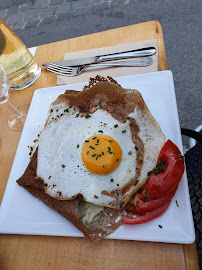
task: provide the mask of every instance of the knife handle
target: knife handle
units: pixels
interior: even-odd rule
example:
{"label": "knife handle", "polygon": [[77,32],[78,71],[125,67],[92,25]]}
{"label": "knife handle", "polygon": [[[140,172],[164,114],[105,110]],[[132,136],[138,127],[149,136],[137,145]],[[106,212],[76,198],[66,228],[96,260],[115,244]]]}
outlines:
{"label": "knife handle", "polygon": [[90,64],[89,67],[106,66],[110,66],[127,67],[139,67],[137,66],[143,67],[151,65],[153,62],[153,61],[152,57],[148,56],[148,57],[139,58],[127,60],[119,61],[112,62],[114,61],[106,62],[101,62],[94,64]]}
{"label": "knife handle", "polygon": [[150,56],[156,53],[156,49],[153,47],[147,47],[149,48],[144,48],[142,49],[129,51],[120,53],[116,53],[112,54],[104,55],[98,57],[97,62],[100,62],[113,60],[124,59],[128,58],[137,57]]}

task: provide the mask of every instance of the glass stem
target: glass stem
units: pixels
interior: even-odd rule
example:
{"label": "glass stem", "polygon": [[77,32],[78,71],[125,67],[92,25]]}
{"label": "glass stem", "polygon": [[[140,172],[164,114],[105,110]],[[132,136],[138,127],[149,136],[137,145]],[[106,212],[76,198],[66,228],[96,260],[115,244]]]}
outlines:
{"label": "glass stem", "polygon": [[10,109],[18,116],[22,115],[21,114],[21,111],[20,111],[8,100],[7,99],[7,104],[9,104]]}

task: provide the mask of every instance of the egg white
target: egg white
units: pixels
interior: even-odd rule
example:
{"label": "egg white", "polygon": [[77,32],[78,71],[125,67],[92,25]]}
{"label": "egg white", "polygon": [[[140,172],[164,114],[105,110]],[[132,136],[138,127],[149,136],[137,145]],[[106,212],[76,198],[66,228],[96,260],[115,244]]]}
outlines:
{"label": "egg white", "polygon": [[[99,109],[92,114],[90,118],[85,119],[85,113],[81,118],[81,114],[77,117],[78,112],[72,108],[55,121],[51,121],[44,129],[41,134],[39,142],[37,165],[37,176],[42,178],[47,185],[46,191],[50,196],[61,199],[71,199],[80,194],[89,202],[98,205],[109,205],[115,198],[102,194],[103,191],[111,192],[111,191],[123,188],[136,174],[136,154],[135,145],[132,140],[132,136],[128,119],[124,125],[113,118],[110,114],[103,110]],[[82,147],[85,141],[90,137],[94,135],[99,134],[98,130],[102,130],[104,135],[108,135],[115,139],[119,144],[122,150],[122,160],[119,166],[112,172],[106,175],[99,175],[93,174],[86,169],[82,159]],[[118,125],[117,129],[113,125]],[[132,155],[127,154],[132,151]],[[127,132],[122,133],[123,129]]]}

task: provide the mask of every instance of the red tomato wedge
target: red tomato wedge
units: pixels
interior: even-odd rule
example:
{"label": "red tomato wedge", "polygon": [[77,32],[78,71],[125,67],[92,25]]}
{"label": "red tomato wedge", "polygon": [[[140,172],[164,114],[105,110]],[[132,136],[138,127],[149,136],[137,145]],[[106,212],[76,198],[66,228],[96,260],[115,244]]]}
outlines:
{"label": "red tomato wedge", "polygon": [[161,207],[149,212],[147,212],[143,215],[139,216],[133,218],[126,216],[123,217],[122,222],[124,224],[128,224],[132,225],[144,223],[149,221],[162,215],[167,209],[170,204],[170,202],[167,203]]}
{"label": "red tomato wedge", "polygon": [[122,220],[123,224],[140,224],[151,220],[158,217],[164,213],[167,209],[171,201],[177,190],[180,181],[183,175],[185,166],[184,165],[184,160],[177,146],[169,139],[163,146],[159,155],[158,162],[158,166],[152,170],[151,174],[147,183],[141,188],[141,192],[136,194],[132,202],[128,203],[126,207],[126,211],[133,214],[139,215],[139,216],[132,218],[128,216],[124,216]]}
{"label": "red tomato wedge", "polygon": [[136,195],[132,202],[127,205],[126,210],[131,213],[134,214],[139,214],[141,215],[145,213],[145,212],[149,212],[161,207],[167,203],[171,201],[177,190],[177,188],[174,189],[174,190],[167,194],[165,196],[158,199],[152,200],[148,200],[144,201],[142,197],[142,194],[136,194]]}
{"label": "red tomato wedge", "polygon": [[178,185],[183,175],[184,171],[184,160],[179,149],[178,148],[171,140],[168,140],[163,146],[158,159],[158,162],[165,162],[165,169],[162,173],[156,174],[152,173],[148,181],[147,188],[147,195],[148,197],[153,199],[157,199],[164,196],[168,193],[175,189]]}

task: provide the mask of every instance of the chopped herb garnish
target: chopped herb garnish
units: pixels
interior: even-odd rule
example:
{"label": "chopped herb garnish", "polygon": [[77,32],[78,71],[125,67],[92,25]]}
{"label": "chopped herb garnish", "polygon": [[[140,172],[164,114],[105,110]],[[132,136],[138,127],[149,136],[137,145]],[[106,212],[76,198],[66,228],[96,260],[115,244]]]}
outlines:
{"label": "chopped herb garnish", "polygon": [[138,184],[139,180],[136,180],[135,184],[134,185],[136,186]]}
{"label": "chopped herb garnish", "polygon": [[99,157],[101,157],[101,154],[98,154]]}
{"label": "chopped herb garnish", "polygon": [[98,155],[96,158],[97,161],[98,157]]}
{"label": "chopped herb garnish", "polygon": [[98,137],[94,137],[93,140],[97,138]]}
{"label": "chopped herb garnish", "polygon": [[96,149],[94,147],[90,146],[88,146],[92,149]]}
{"label": "chopped herb garnish", "polygon": [[72,105],[70,105],[69,108],[72,108]]}
{"label": "chopped herb garnish", "polygon": [[69,109],[67,107],[65,110],[64,108],[64,112],[69,112]]}
{"label": "chopped herb garnish", "polygon": [[47,178],[50,179],[52,177],[50,176]]}
{"label": "chopped herb garnish", "polygon": [[126,130],[123,130],[122,133],[126,133]]}
{"label": "chopped herb garnish", "polygon": [[115,123],[114,128],[117,128],[118,126],[118,124],[116,124]]}
{"label": "chopped herb garnish", "polygon": [[104,152],[102,152],[102,155],[104,155]]}
{"label": "chopped herb garnish", "polygon": [[95,157],[96,155],[97,154],[93,154],[92,157]]}
{"label": "chopped herb garnish", "polygon": [[142,160],[139,160],[139,164],[142,164]]}
{"label": "chopped herb garnish", "polygon": [[102,130],[98,130],[98,132],[103,133],[103,131]]}
{"label": "chopped herb garnish", "polygon": [[108,147],[108,151],[112,150],[110,149],[112,148]]}
{"label": "chopped herb garnish", "polygon": [[134,206],[134,203],[131,203],[130,205],[131,207]]}
{"label": "chopped herb garnish", "polygon": [[58,112],[58,108],[56,111]]}
{"label": "chopped herb garnish", "polygon": [[107,123],[104,123],[104,125],[107,125]]}
{"label": "chopped herb garnish", "polygon": [[51,109],[50,112],[51,114],[53,111],[53,109]]}
{"label": "chopped herb garnish", "polygon": [[114,155],[116,154],[112,151],[111,153]]}
{"label": "chopped herb garnish", "polygon": [[96,143],[95,145],[100,145]]}
{"label": "chopped herb garnish", "polygon": [[130,151],[129,150],[128,155],[132,155],[132,151]]}
{"label": "chopped herb garnish", "polygon": [[99,100],[98,102],[99,108],[103,108],[102,101],[103,100]]}
{"label": "chopped herb garnish", "polygon": [[77,118],[79,115],[79,113],[77,113],[76,116]]}
{"label": "chopped herb garnish", "polygon": [[177,200],[176,199],[176,204],[178,208],[179,206]]}
{"label": "chopped herb garnish", "polygon": [[91,106],[87,106],[87,109],[91,108],[89,107]]}
{"label": "chopped herb garnish", "polygon": [[138,148],[139,147],[135,146],[135,149],[138,150]]}
{"label": "chopped herb garnish", "polygon": [[127,116],[126,119],[130,119],[131,118]]}
{"label": "chopped herb garnish", "polygon": [[113,140],[109,140],[109,142],[113,142]]}
{"label": "chopped herb garnish", "polygon": [[92,116],[86,113],[85,118],[87,119],[91,117]]}
{"label": "chopped herb garnish", "polygon": [[114,182],[114,179],[111,179],[111,182]]}
{"label": "chopped herb garnish", "polygon": [[73,109],[76,110],[75,106]]}
{"label": "chopped herb garnish", "polygon": [[85,142],[89,142],[89,140],[85,140]]}
{"label": "chopped herb garnish", "polygon": [[118,162],[119,160],[120,159],[115,160]]}
{"label": "chopped herb garnish", "polygon": [[77,148],[79,148],[79,144],[78,143]]}
{"label": "chopped herb garnish", "polygon": [[62,164],[62,168],[65,168],[65,166],[66,165]]}
{"label": "chopped herb garnish", "polygon": [[87,151],[87,156],[89,153],[89,151]]}
{"label": "chopped herb garnish", "polygon": [[97,143],[99,143],[99,139],[97,139]]}
{"label": "chopped herb garnish", "polygon": [[164,162],[158,162],[156,166],[156,168],[155,168],[151,171],[147,173],[147,176],[149,176],[153,173],[156,175],[164,171],[166,166],[166,163]]}
{"label": "chopped herb garnish", "polygon": [[158,225],[160,226],[158,227],[162,229],[163,228],[162,225]]}

